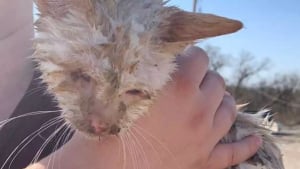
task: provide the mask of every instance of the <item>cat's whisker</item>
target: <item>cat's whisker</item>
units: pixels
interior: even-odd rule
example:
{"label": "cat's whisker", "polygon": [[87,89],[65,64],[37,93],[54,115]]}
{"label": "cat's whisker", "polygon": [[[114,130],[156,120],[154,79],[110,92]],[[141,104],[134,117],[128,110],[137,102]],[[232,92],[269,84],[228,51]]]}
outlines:
{"label": "cat's whisker", "polygon": [[66,123],[64,123],[57,129],[48,137],[40,148],[38,152],[36,154],[32,162],[32,163],[36,163],[41,154],[44,149],[52,139],[55,135],[56,134],[65,126],[66,126]]}
{"label": "cat's whisker", "polygon": [[[9,168],[11,168],[11,164],[12,165],[14,161],[17,157],[22,151],[35,137],[39,135],[40,132],[44,132],[41,130],[44,128],[45,130],[49,128],[53,123],[53,125],[56,124],[55,119],[52,119],[47,122],[45,123],[49,124],[49,126],[47,125],[46,127],[46,124],[43,128],[42,126],[38,131],[37,129],[36,134],[34,134],[35,132],[32,133],[33,135],[34,133],[33,137],[29,140],[27,139],[31,138],[29,137],[30,135],[28,136],[24,139],[23,140],[16,148],[11,154],[11,155],[15,154],[11,161],[9,165]],[[23,143],[24,145],[18,150],[18,147],[22,145]],[[26,140],[28,140],[27,143],[25,143]],[[8,157],[9,160],[12,157]],[[41,131],[39,131],[40,129]],[[16,151],[16,155],[15,153]]]}
{"label": "cat's whisker", "polygon": [[[19,145],[19,146],[23,144],[24,144],[17,152],[14,156],[14,157],[10,163],[9,166],[10,169],[12,164],[17,157],[28,144],[37,136],[42,132],[52,126],[52,124],[54,125],[60,123],[56,121],[60,120],[59,118],[55,118],[50,120],[49,121],[49,126],[45,125],[38,130],[37,131],[38,132],[34,135],[33,136],[31,139],[26,142],[28,143],[25,143],[25,139],[26,140],[30,138],[30,137],[24,139]],[[43,129],[44,127],[44,130],[38,131],[41,129]],[[22,143],[23,141],[24,143]]]}
{"label": "cat's whisker", "polygon": [[120,138],[120,139],[122,146],[122,155],[123,159],[121,160],[123,160],[122,169],[126,169],[127,161],[126,163],[127,159],[126,154],[127,156],[126,149],[126,145],[123,137],[125,136],[121,135]]}
{"label": "cat's whisker", "polygon": [[46,89],[46,87],[38,87],[34,88],[26,92],[24,96],[27,97],[28,97],[38,92],[42,91]]}
{"label": "cat's whisker", "polygon": [[[122,154],[123,155],[122,151],[122,140],[120,139],[122,139],[120,135],[116,135],[116,138],[118,142],[118,159],[121,158],[121,156]],[[122,158],[121,160],[123,160],[123,157],[122,155]]]}
{"label": "cat's whisker", "polygon": [[[47,140],[44,144],[45,146],[41,149],[44,149],[47,145],[55,136],[59,131],[63,129],[64,125],[60,126],[58,129],[54,130],[56,131],[54,132],[49,136]],[[45,168],[49,169],[51,165],[51,161],[52,163],[52,167],[54,163],[55,162],[53,162],[55,158],[55,154],[51,156],[50,157],[50,158],[48,162],[47,163],[47,167]],[[56,150],[53,148],[52,151],[53,152]]]}
{"label": "cat's whisker", "polygon": [[[61,126],[63,127],[59,130],[63,130],[62,129],[64,130],[60,137],[58,138],[57,142],[54,147],[52,151],[52,153],[56,151],[57,149],[58,151],[58,147],[59,147],[64,136],[64,135],[68,134],[69,130],[67,129],[69,129],[67,123],[65,123]],[[51,168],[54,169],[53,167],[55,166],[54,163],[55,165],[55,160],[58,155],[59,154],[54,154],[53,159],[52,166]]]}
{"label": "cat's whisker", "polygon": [[128,133],[126,133],[124,137],[125,137],[125,143],[127,143],[127,146],[125,147],[127,147],[129,152],[132,165],[133,168],[136,168],[135,161],[134,162],[135,154],[133,154],[132,145],[128,135]]}
{"label": "cat's whisker", "polygon": [[[49,136],[44,144],[43,150],[45,147],[46,146],[47,146],[50,141],[55,137],[55,135],[65,127],[65,123],[63,124],[58,128],[54,131],[56,132],[54,132]],[[55,155],[51,156],[47,164],[47,167],[45,168],[49,169],[51,162],[52,161],[54,161],[51,159],[55,158]],[[54,150],[56,149],[52,149],[52,152],[56,151]]]}
{"label": "cat's whisker", "polygon": [[[63,141],[62,144],[63,145],[65,145],[70,139],[76,131],[76,130],[73,129],[71,125],[72,124],[70,124],[66,122],[67,127],[69,131],[70,132],[67,132],[66,136]],[[59,160],[58,163],[58,167],[59,169],[63,168],[61,166],[61,159],[62,161],[61,153],[59,153],[58,156]]]}
{"label": "cat's whisker", "polygon": [[149,161],[147,157],[147,154],[144,149],[138,138],[139,137],[136,137],[135,133],[130,129],[127,131],[132,135],[134,143],[135,141],[138,147],[137,150],[140,149],[140,154],[138,155],[141,155],[142,159],[142,166],[144,166],[144,164],[150,169],[150,165]]}
{"label": "cat's whisker", "polygon": [[15,120],[26,117],[30,116],[41,115],[53,113],[57,113],[62,110],[57,110],[55,111],[37,111],[29,113],[24,114],[19,116],[14,117],[0,122],[0,128],[1,128],[8,123]]}
{"label": "cat's whisker", "polygon": [[[10,163],[9,167],[10,167],[12,163],[21,151],[36,137],[42,132],[46,130],[50,127],[62,121],[64,119],[53,118],[55,119],[51,119],[44,123],[44,124],[48,123],[48,125],[46,125],[40,128],[36,131],[32,133],[21,141],[18,146],[15,147],[15,148],[10,154],[5,161],[1,167],[1,169],[5,169],[4,168],[10,159],[12,158],[12,161]],[[20,150],[19,147],[21,146],[22,146]]]}
{"label": "cat's whisker", "polygon": [[142,132],[138,131],[135,127],[136,126],[132,126],[132,128],[141,138],[142,136],[142,138],[146,144],[148,144],[153,151],[154,151],[155,155],[158,159],[160,163],[161,164],[162,164],[162,160],[157,149],[155,147],[151,142],[151,141],[146,138],[146,136],[144,136]]}
{"label": "cat's whisker", "polygon": [[[136,124],[133,125],[137,131],[140,131],[140,133],[143,133],[149,136],[150,137],[162,147],[171,157],[172,159],[173,157],[174,162],[177,162],[178,161],[174,153],[172,153],[172,152],[160,139],[156,137],[148,131],[143,128],[140,126]],[[178,169],[182,169],[181,168],[178,163],[176,166]]]}
{"label": "cat's whisker", "polygon": [[136,146],[135,148],[135,143],[134,139],[135,138],[129,137],[133,135],[132,134],[129,129],[128,131],[127,129],[128,140],[131,144],[131,146],[132,152],[129,154],[132,154],[132,156],[134,163],[133,162],[134,167],[138,169],[139,164],[137,159],[139,155]]}
{"label": "cat's whisker", "polygon": [[[44,149],[44,148],[48,143],[49,137],[51,137],[51,135],[46,139],[45,139],[44,143],[42,145],[36,153],[32,161],[30,162],[32,163],[36,163],[41,154]],[[57,129],[53,132],[55,133]],[[59,119],[59,117],[56,118]],[[41,126],[44,127],[44,126],[45,125]]]}

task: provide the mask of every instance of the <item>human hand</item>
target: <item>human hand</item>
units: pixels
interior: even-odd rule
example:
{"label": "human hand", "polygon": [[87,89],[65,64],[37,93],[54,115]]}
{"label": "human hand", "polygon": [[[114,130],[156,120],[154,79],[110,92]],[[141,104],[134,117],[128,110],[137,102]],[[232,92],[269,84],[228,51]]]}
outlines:
{"label": "human hand", "polygon": [[179,69],[173,77],[174,81],[169,84],[153,106],[150,111],[151,116],[141,119],[132,130],[152,141],[153,146],[157,149],[161,149],[158,154],[160,156],[153,155],[153,160],[160,158],[162,162],[157,168],[162,168],[167,169],[171,168],[194,169],[221,169],[241,163],[251,157],[257,150],[261,143],[261,139],[253,136],[239,142],[228,144],[222,144],[218,143],[229,131],[235,119],[237,112],[234,98],[225,91],[225,83],[222,77],[216,73],[208,71],[208,57],[202,50],[196,47],[192,47],[184,52],[183,56],[178,58]]}
{"label": "human hand", "polygon": [[[98,165],[100,169],[141,169],[222,169],[242,162],[252,156],[257,150],[260,145],[261,140],[255,136],[247,138],[239,142],[228,144],[220,144],[219,141],[229,130],[234,121],[236,114],[235,102],[233,98],[225,92],[225,84],[223,79],[218,74],[211,72],[207,72],[208,66],[208,57],[200,48],[192,47],[183,53],[183,57],[178,57],[179,69],[173,76],[173,81],[168,84],[151,108],[149,114],[139,119],[126,134],[116,137],[105,138],[101,143],[97,141],[87,139],[78,134],[69,143],[56,153],[51,156],[53,157],[57,156],[63,159],[63,163],[54,163],[54,168],[61,167],[66,169],[77,168],[94,168]],[[47,166],[47,159],[40,164]],[[43,167],[36,165],[34,169],[39,169]]]}

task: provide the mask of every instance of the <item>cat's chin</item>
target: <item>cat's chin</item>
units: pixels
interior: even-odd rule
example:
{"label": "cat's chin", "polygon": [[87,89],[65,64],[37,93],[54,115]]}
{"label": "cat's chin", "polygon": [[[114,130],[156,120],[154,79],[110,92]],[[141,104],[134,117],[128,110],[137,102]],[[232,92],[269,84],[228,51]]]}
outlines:
{"label": "cat's chin", "polygon": [[90,132],[77,130],[75,131],[77,132],[81,135],[85,137],[87,139],[91,140],[100,141],[105,138],[110,137],[115,137],[118,135],[113,135],[106,133],[101,134],[99,135],[100,134],[95,134]]}
{"label": "cat's chin", "polygon": [[77,132],[81,135],[90,140],[100,141],[106,138],[117,137],[119,137],[125,134],[129,130],[125,128],[123,128],[123,130],[122,128],[118,134],[111,134],[107,132],[104,132],[100,134],[96,134],[92,132],[79,130],[77,128],[76,132]]}

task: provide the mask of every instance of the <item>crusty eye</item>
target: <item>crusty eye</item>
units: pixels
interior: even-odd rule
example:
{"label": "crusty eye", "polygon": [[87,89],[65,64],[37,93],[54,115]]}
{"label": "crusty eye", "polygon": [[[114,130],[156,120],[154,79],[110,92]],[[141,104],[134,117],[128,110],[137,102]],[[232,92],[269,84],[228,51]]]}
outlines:
{"label": "crusty eye", "polygon": [[71,73],[71,77],[73,81],[78,81],[80,79],[85,80],[83,81],[90,82],[91,81],[91,77],[88,75],[84,73],[80,70],[72,72]]}
{"label": "crusty eye", "polygon": [[151,99],[151,96],[145,91],[136,89],[133,89],[126,91],[126,94],[132,96],[137,96],[143,99]]}
{"label": "crusty eye", "polygon": [[137,89],[134,89],[126,91],[126,94],[137,96],[140,96],[144,94],[143,92]]}

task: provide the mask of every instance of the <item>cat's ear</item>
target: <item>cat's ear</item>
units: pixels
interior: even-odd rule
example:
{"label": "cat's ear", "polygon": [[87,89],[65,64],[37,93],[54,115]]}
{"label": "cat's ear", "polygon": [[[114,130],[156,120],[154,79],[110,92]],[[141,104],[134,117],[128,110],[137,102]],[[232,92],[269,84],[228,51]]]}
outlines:
{"label": "cat's ear", "polygon": [[165,42],[177,42],[192,41],[200,39],[222,35],[232,33],[237,31],[243,27],[242,23],[239,21],[226,18],[210,14],[199,13],[195,13],[183,11],[176,8],[167,7],[162,14],[164,18],[159,25],[157,35],[159,36],[158,38]]}
{"label": "cat's ear", "polygon": [[90,1],[92,0],[35,0],[35,4],[36,4],[41,15],[44,16],[60,17],[66,14],[70,9],[81,10],[88,10],[90,7],[92,2]]}

